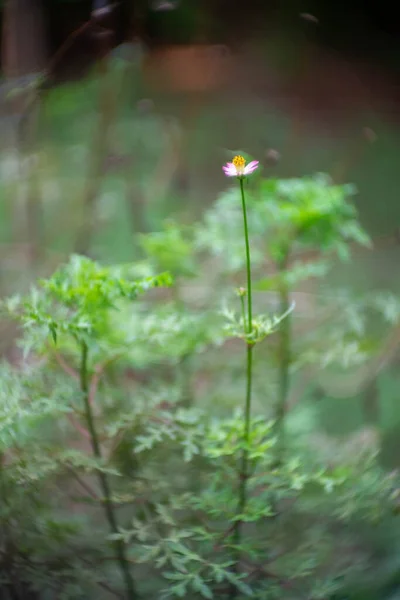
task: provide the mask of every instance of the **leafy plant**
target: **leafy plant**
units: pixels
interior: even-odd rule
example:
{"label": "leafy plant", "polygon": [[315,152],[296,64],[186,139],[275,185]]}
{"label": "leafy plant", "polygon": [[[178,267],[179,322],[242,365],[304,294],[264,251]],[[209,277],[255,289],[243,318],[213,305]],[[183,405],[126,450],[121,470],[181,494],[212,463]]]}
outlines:
{"label": "leafy plant", "polygon": [[[129,598],[184,598],[335,599],[357,593],[359,581],[376,567],[384,571],[389,557],[376,558],[388,530],[397,531],[398,476],[379,467],[376,446],[338,443],[313,433],[305,440],[283,438],[289,385],[294,369],[326,375],[329,370],[368,365],[379,356],[381,323],[389,329],[398,324],[397,298],[384,293],[371,293],[362,298],[338,293],[319,309],[325,320],[313,314],[314,327],[299,336],[292,293],[301,282],[326,273],[338,255],[345,258],[349,242],[368,243],[345,196],[352,189],[333,185],[324,177],[276,182],[239,176],[237,188],[224,195],[191,229],[169,221],[164,230],[141,237],[143,260],[135,264],[104,266],[76,254],[26,295],[10,297],[2,302],[3,312],[20,324],[18,365],[2,365],[0,399],[1,511],[2,545],[0,551],[1,592],[9,596],[36,594],[37,598],[83,598],[125,594]],[[314,261],[302,253],[323,249]],[[271,401],[277,394],[280,407]]]}
{"label": "leafy plant", "polygon": [[[90,363],[92,346],[95,354],[109,330],[110,324],[109,313],[118,308],[118,304],[122,299],[133,300],[141,293],[151,288],[170,284],[171,280],[168,274],[152,277],[139,281],[133,281],[123,277],[126,268],[103,268],[85,257],[73,256],[68,264],[57,271],[50,279],[41,282],[41,290],[33,289],[28,299],[24,301],[14,298],[6,303],[9,310],[20,319],[24,328],[33,331],[36,344],[41,337],[44,342],[50,335],[55,345],[61,335],[72,341],[77,348],[79,373],[77,377],[83,411],[71,402],[77,416],[81,415],[87,428],[85,432],[90,442],[93,458],[93,462],[78,455],[76,465],[94,469],[97,474],[101,493],[101,502],[111,533],[115,536],[118,532],[118,526],[107,469],[104,460],[95,416],[93,379]],[[126,555],[125,547],[121,540],[113,538],[113,546],[116,559],[119,563],[128,599],[133,599],[138,597]]]}

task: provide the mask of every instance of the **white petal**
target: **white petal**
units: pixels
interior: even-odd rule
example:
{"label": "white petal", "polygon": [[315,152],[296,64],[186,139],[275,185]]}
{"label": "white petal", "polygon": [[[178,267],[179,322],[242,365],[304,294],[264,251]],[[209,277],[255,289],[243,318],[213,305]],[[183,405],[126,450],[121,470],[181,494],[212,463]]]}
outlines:
{"label": "white petal", "polygon": [[237,175],[237,171],[235,165],[234,167],[233,163],[226,163],[228,164],[222,167],[222,168],[226,176],[232,177]]}
{"label": "white petal", "polygon": [[259,162],[260,161],[252,161],[245,167],[244,172],[244,174],[247,175],[253,172],[258,168]]}

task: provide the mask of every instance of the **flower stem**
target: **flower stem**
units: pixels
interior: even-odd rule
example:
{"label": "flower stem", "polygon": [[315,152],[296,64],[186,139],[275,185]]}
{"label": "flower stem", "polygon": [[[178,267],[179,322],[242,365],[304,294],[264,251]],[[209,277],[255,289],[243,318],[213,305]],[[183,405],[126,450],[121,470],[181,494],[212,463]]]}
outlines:
{"label": "flower stem", "polygon": [[252,331],[252,295],[251,272],[251,263],[250,250],[249,239],[246,204],[244,189],[244,179],[242,176],[239,180],[241,195],[243,216],[246,258],[247,284],[247,294],[248,300],[247,305],[248,311],[247,332],[249,335]]}
{"label": "flower stem", "polygon": [[[279,375],[278,394],[275,414],[276,452],[276,465],[281,464],[285,450],[285,421],[287,409],[287,402],[289,387],[289,375],[291,344],[291,326],[290,315],[287,315],[282,321],[279,333],[279,353],[278,357],[279,363]],[[277,265],[281,280],[281,285],[279,293],[280,305],[280,314],[286,314],[289,309],[289,292],[287,284],[282,280],[287,267],[289,256],[289,249],[285,249]]]}
{"label": "flower stem", "polygon": [[[252,319],[252,298],[251,275],[251,262],[246,205],[244,189],[244,178],[239,179],[242,203],[246,257],[247,285],[247,320],[244,324],[247,335],[246,368],[246,389],[244,415],[244,427],[243,440],[244,444],[241,459],[239,471],[239,482],[237,516],[238,518],[235,524],[233,534],[233,542],[236,548],[235,565],[235,573],[239,572],[240,547],[242,536],[242,525],[243,521],[240,517],[244,514],[247,503],[247,485],[249,474],[249,454],[248,450],[250,435],[251,401],[252,397],[253,348],[254,344],[250,339],[253,330]],[[237,588],[232,589],[232,598],[236,597],[237,593]],[[242,308],[244,308],[244,301],[242,296]]]}
{"label": "flower stem", "polygon": [[[253,355],[252,351],[254,346],[250,344],[247,345],[246,360],[246,393],[244,417],[244,447],[241,459],[241,464],[239,474],[239,493],[238,514],[243,514],[247,503],[247,481],[249,476],[248,463],[248,447],[250,435],[251,396],[252,394],[252,379]],[[240,543],[241,531],[241,521],[238,519],[237,524],[236,538],[237,543]]]}
{"label": "flower stem", "polygon": [[[102,460],[102,453],[96,428],[89,396],[88,361],[88,347],[85,342],[81,342],[80,383],[80,388],[83,395],[84,404],[87,427],[90,434],[90,438],[93,454],[97,459]],[[113,544],[117,561],[119,564],[124,581],[128,600],[137,600],[138,596],[134,584],[127,559],[126,559],[124,543],[119,539],[115,539]],[[107,476],[103,471],[98,471],[98,477],[100,486],[102,491],[104,511],[111,532],[114,536],[119,533],[117,521],[111,495],[111,490]]]}

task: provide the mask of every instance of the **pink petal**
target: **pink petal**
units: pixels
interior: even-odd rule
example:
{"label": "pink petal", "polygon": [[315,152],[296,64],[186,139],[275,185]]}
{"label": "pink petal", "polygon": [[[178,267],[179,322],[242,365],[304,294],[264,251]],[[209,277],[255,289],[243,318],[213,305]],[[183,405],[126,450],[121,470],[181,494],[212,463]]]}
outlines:
{"label": "pink petal", "polygon": [[244,172],[245,176],[246,175],[250,174],[255,171],[258,167],[259,163],[259,161],[252,161],[245,167]]}
{"label": "pink petal", "polygon": [[226,165],[222,167],[223,170],[226,176],[232,177],[237,175],[237,171],[235,165],[234,167],[233,163],[227,163]]}

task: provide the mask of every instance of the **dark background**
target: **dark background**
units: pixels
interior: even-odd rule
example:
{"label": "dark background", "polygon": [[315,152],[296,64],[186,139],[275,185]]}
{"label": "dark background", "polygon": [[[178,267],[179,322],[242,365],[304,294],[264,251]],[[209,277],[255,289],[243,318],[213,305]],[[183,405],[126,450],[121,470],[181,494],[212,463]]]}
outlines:
{"label": "dark background", "polygon": [[[308,39],[319,45],[339,52],[349,59],[356,58],[391,71],[393,75],[399,76],[399,44],[400,22],[397,5],[386,2],[325,2],[293,0],[284,2],[259,0],[229,2],[225,0],[183,0],[175,4],[173,10],[163,9],[163,2],[153,3],[142,1],[122,0],[116,4],[110,23],[115,33],[114,41],[116,45],[138,34],[150,46],[175,43],[187,43],[197,40],[224,42],[233,45],[240,43],[241,39],[250,36],[267,36],[278,30],[284,35],[306,35]],[[46,28],[48,50],[51,55],[65,40],[67,36],[89,18],[95,2],[80,0],[43,0],[37,5],[42,6]],[[90,36],[82,36],[67,55],[69,66],[74,65],[79,69],[83,63],[82,50],[88,62],[96,55]],[[21,11],[33,1],[21,2]],[[299,29],[299,16],[303,26]],[[317,24],[309,15],[318,19]],[[65,67],[65,63],[58,68]]]}

